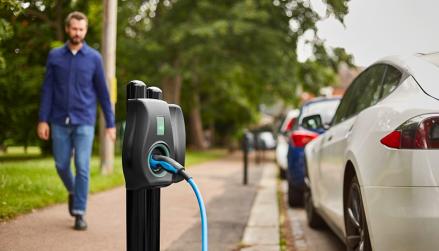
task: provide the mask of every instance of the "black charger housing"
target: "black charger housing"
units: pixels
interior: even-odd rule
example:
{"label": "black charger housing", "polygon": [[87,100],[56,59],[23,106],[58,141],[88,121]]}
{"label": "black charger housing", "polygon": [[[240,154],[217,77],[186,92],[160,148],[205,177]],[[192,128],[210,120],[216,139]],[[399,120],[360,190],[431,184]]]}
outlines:
{"label": "black charger housing", "polygon": [[179,182],[183,179],[180,175],[172,174],[162,169],[154,170],[150,167],[149,160],[151,156],[156,154],[169,156],[184,166],[185,162],[186,139],[185,132],[185,125],[182,110],[178,105],[168,103],[162,100],[162,93],[160,89],[156,87],[147,87],[142,81],[134,80],[127,85],[127,103],[126,126],[124,136],[122,155],[123,169],[127,190],[136,190],[142,188],[158,188],[167,186],[173,183]]}

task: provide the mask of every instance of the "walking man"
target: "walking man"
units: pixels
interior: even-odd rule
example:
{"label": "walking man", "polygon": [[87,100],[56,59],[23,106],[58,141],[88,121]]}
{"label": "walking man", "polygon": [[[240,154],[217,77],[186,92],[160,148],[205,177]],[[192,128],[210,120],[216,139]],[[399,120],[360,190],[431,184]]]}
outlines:
{"label": "walking man", "polygon": [[[114,142],[116,135],[114,117],[104,75],[101,56],[98,51],[88,46],[84,40],[87,32],[87,17],[81,12],[71,12],[66,19],[65,30],[69,38],[64,46],[50,51],[47,62],[44,83],[43,82],[37,132],[40,139],[47,140],[52,139],[53,151],[56,169],[69,194],[68,200],[69,212],[75,219],[74,230],[85,230],[87,226],[84,216],[86,208],[89,185],[89,168],[94,134],[97,100],[100,103],[105,116],[107,134]],[[70,163],[73,154],[76,171],[76,176],[72,175]]]}

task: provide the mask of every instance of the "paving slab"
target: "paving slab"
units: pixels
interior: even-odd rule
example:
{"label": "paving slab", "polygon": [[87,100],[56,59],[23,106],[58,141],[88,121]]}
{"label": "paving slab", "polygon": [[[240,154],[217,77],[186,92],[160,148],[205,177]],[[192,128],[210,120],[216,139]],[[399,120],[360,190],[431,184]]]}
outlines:
{"label": "paving slab", "polygon": [[247,225],[253,227],[262,227],[260,226],[267,227],[273,227],[277,228],[279,225],[279,220],[278,215],[276,211],[278,208],[276,205],[272,204],[260,204],[256,207],[255,207]]}
{"label": "paving slab", "polygon": [[278,245],[259,245],[261,246],[257,246],[249,247],[241,249],[241,251],[278,251],[280,250]]}
{"label": "paving slab", "polygon": [[277,188],[276,184],[277,177],[276,166],[272,163],[265,163],[264,168],[263,175],[259,185],[259,190],[253,206],[248,224],[245,230],[242,242],[243,246],[249,246],[241,250],[279,250],[279,211],[277,199]]}

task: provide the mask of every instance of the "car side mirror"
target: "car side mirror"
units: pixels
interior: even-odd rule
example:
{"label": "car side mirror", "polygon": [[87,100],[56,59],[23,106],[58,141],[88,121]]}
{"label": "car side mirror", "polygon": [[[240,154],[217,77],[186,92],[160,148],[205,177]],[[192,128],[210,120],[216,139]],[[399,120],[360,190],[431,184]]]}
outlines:
{"label": "car side mirror", "polygon": [[321,115],[317,114],[315,114],[303,118],[301,124],[302,127],[309,130],[321,132],[326,131],[329,127],[329,125],[322,122],[322,118]]}

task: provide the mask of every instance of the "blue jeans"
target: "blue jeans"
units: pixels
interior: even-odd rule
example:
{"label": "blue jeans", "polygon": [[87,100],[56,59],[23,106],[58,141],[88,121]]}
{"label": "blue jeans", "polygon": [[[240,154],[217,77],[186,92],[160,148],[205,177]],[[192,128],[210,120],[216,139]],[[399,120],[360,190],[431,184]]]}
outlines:
{"label": "blue jeans", "polygon": [[[69,193],[74,194],[73,207],[73,213],[79,215],[84,215],[86,208],[89,186],[89,170],[90,160],[94,135],[94,126],[86,125],[60,125],[52,124],[51,126],[54,158],[57,171],[65,186]],[[71,171],[70,164],[72,155],[74,155],[74,161],[76,169],[76,177],[73,176]]]}

